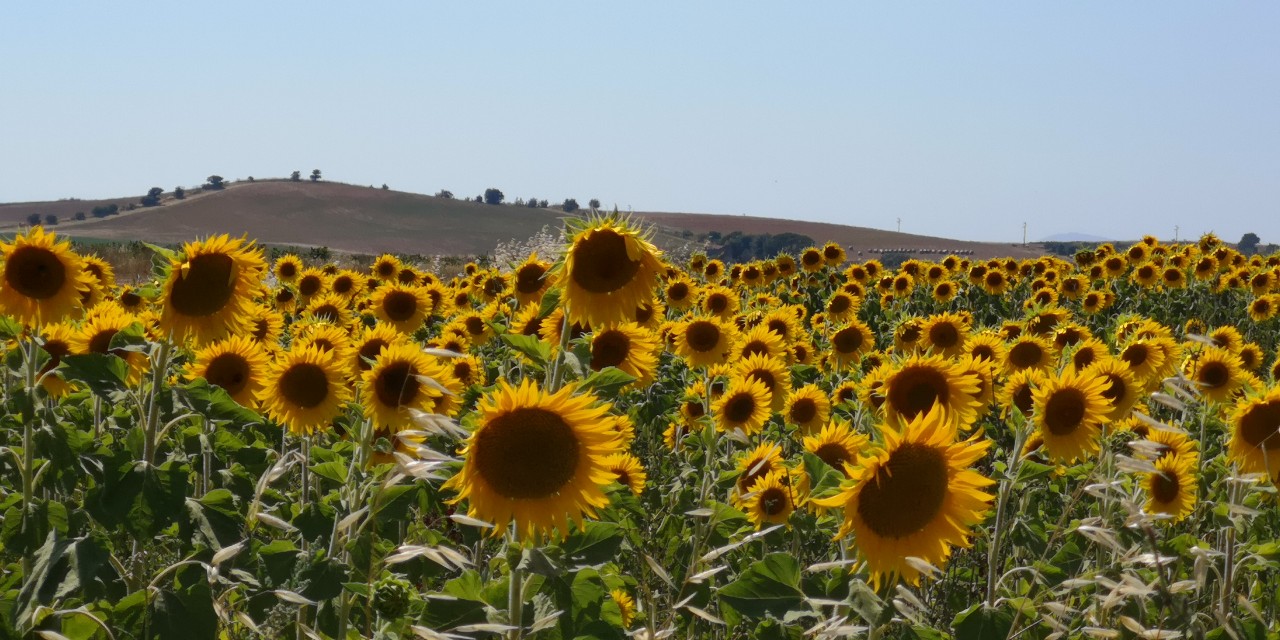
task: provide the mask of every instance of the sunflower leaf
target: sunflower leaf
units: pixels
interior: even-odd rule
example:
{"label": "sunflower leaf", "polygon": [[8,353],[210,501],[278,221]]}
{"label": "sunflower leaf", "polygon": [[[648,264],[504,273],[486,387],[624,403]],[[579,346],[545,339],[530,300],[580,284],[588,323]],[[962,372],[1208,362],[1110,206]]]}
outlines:
{"label": "sunflower leaf", "polygon": [[204,378],[198,378],[183,386],[177,388],[182,391],[182,396],[190,408],[211,420],[231,422],[241,425],[259,423],[263,420],[257,413],[236,403],[225,390],[209,383]]}
{"label": "sunflower leaf", "polygon": [[804,602],[805,597],[799,586],[800,580],[800,563],[789,553],[773,553],[754,563],[734,581],[719,589],[718,594],[722,603],[730,606],[736,611],[750,618],[760,618],[771,615],[780,619]]}
{"label": "sunflower leaf", "polygon": [[593,373],[582,382],[582,388],[595,390],[600,397],[615,397],[622,388],[636,380],[635,377],[613,366],[609,366]]}
{"label": "sunflower leaf", "polygon": [[560,289],[556,288],[551,288],[543,296],[540,304],[539,317],[544,318],[560,306]]}
{"label": "sunflower leaf", "polygon": [[70,355],[62,358],[60,366],[65,370],[64,378],[73,379],[86,385],[98,396],[110,396],[113,392],[124,392],[127,375],[127,363],[122,359],[113,355],[97,353]]}
{"label": "sunflower leaf", "polygon": [[546,342],[539,339],[535,336],[530,336],[519,334],[504,333],[499,336],[508,345],[528,358],[536,365],[541,367],[545,366],[550,357],[550,347]]}
{"label": "sunflower leaf", "polygon": [[4,316],[0,318],[0,339],[11,340],[22,334],[22,325],[10,316]]}

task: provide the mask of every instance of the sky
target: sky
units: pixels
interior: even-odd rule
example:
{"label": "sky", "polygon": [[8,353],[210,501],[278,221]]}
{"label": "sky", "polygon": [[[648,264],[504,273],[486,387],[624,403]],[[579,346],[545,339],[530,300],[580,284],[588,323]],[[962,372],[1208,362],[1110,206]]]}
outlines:
{"label": "sky", "polygon": [[466,197],[496,186],[509,198],[598,200],[624,210],[739,214],[833,222],[968,240],[1021,241],[1025,221],[1029,240],[1072,231],[1116,239],[1192,237],[1211,231],[1232,242],[1248,231],[1280,244],[1280,5],[1276,2],[657,2],[480,2],[22,2],[0,7],[0,202],[141,195],[154,186],[199,185],[207,175],[277,177],[319,168],[328,179],[424,193],[446,189]]}

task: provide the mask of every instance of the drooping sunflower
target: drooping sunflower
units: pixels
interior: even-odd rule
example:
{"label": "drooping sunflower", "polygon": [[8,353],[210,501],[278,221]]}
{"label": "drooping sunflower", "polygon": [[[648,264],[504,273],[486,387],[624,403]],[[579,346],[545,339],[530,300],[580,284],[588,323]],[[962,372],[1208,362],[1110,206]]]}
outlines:
{"label": "drooping sunflower", "polygon": [[610,597],[618,606],[621,621],[624,628],[629,628],[634,620],[637,612],[635,602],[631,595],[622,589],[613,589],[610,593]]}
{"label": "drooping sunflower", "polygon": [[293,254],[287,254],[277,259],[273,267],[273,272],[277,280],[282,283],[289,284],[296,282],[305,266],[302,260],[297,256]]}
{"label": "drooping sunflower", "polygon": [[224,234],[185,244],[180,255],[172,259],[162,290],[161,331],[178,341],[191,340],[198,344],[245,332],[255,304],[253,298],[262,286],[262,275],[266,267],[260,252],[252,243],[242,239],[233,239]]}
{"label": "drooping sunflower", "polygon": [[675,330],[675,352],[684,358],[691,367],[702,367],[725,363],[738,337],[734,325],[721,321],[718,317],[696,317],[679,324]]}
{"label": "drooping sunflower", "polygon": [[788,399],[783,414],[786,423],[797,426],[802,434],[814,433],[823,427],[830,418],[831,405],[827,396],[817,385],[809,384],[796,390]]}
{"label": "drooping sunflower", "polygon": [[946,360],[939,356],[923,356],[916,354],[904,361],[885,380],[885,401],[883,407],[887,423],[898,425],[905,424],[926,413],[934,406],[941,406],[945,411],[944,418],[962,429],[976,421],[979,406],[975,397],[980,388],[976,376],[966,372],[962,366]]}
{"label": "drooping sunflower", "polygon": [[1171,516],[1170,522],[1175,523],[1185,519],[1194,509],[1197,500],[1198,488],[1197,470],[1195,465],[1196,459],[1174,455],[1166,455],[1154,462],[1155,471],[1145,474],[1144,484],[1148,497],[1143,509],[1149,513],[1159,513]]}
{"label": "drooping sunflower", "polygon": [[335,354],[316,345],[296,346],[289,351],[279,354],[268,370],[266,384],[257,397],[266,413],[296,435],[309,435],[327,426],[341,411],[344,403],[350,399],[351,393],[344,379],[343,367],[339,365]]}
{"label": "drooping sunflower", "polygon": [[854,431],[849,423],[838,418],[832,420],[815,435],[805,436],[803,442],[804,449],[819,457],[826,463],[848,477],[849,472],[846,466],[856,464],[859,455],[868,447],[869,439],[865,436]]}
{"label": "drooping sunflower", "polygon": [[712,411],[717,429],[723,432],[739,430],[749,435],[760,431],[770,415],[770,399],[769,392],[763,382],[753,378],[738,377],[731,380],[726,391],[712,404]]}
{"label": "drooping sunflower", "polygon": [[431,309],[431,303],[423,288],[392,283],[383,285],[369,298],[375,315],[380,320],[390,324],[403,333],[411,335],[424,323]]}
{"label": "drooping sunflower", "polygon": [[1107,388],[1107,377],[1067,370],[1058,375],[1052,375],[1032,391],[1035,421],[1043,442],[1043,448],[1053,460],[1069,464],[1099,451],[1100,426],[1107,421],[1112,406],[1103,393]]}
{"label": "drooping sunflower", "polygon": [[25,324],[38,324],[59,322],[77,312],[81,307],[81,295],[88,289],[90,275],[85,271],[83,259],[71,250],[68,241],[58,241],[54,233],[46,233],[42,227],[36,225],[28,233],[16,235],[12,243],[0,242],[0,313],[12,316]]}
{"label": "drooping sunflower", "polygon": [[1228,456],[1238,464],[1243,473],[1265,473],[1271,478],[1276,478],[1280,468],[1280,386],[1274,386],[1262,394],[1248,396],[1237,401],[1229,417],[1231,436],[1228,443]]}
{"label": "drooping sunflower", "polygon": [[505,380],[481,398],[476,409],[476,426],[461,452],[464,462],[461,471],[442,486],[457,493],[450,503],[467,502],[468,515],[494,524],[492,535],[502,535],[513,520],[517,534],[522,538],[554,529],[568,533],[570,519],[581,525],[585,517],[594,517],[596,510],[608,504],[609,499],[604,489],[618,477],[603,463],[608,456],[621,451],[621,442],[606,419],[610,407],[588,393],[577,394],[574,384],[548,394],[527,378],[515,388]]}
{"label": "drooping sunflower", "polygon": [[631,320],[634,310],[654,299],[656,278],[663,269],[659,252],[643,235],[625,220],[603,218],[588,221],[568,239],[570,244],[563,259],[561,278],[563,289],[562,300],[572,321],[594,326]]}
{"label": "drooping sunflower", "polygon": [[647,474],[642,462],[632,454],[625,452],[620,452],[606,456],[603,462],[604,466],[615,476],[618,483],[627,488],[635,495],[642,495],[646,484]]}
{"label": "drooping sunflower", "polygon": [[992,443],[978,436],[959,442],[941,407],[936,407],[905,424],[900,431],[889,425],[882,426],[883,446],[859,457],[857,464],[848,466],[851,474],[837,495],[815,501],[819,506],[843,509],[844,520],[837,536],[852,535],[861,555],[866,559],[873,588],[900,580],[918,586],[921,574],[907,559],[915,556],[936,567],[944,567],[953,547],[968,547],[972,528],[982,522],[994,496],[982,490],[995,483],[969,467],[983,456]]}
{"label": "drooping sunflower", "polygon": [[591,340],[591,353],[590,366],[592,370],[598,371],[610,366],[616,367],[636,378],[632,385],[639,387],[645,387],[652,383],[657,365],[657,354],[659,350],[659,342],[652,332],[633,322],[627,322],[604,327],[593,333]]}
{"label": "drooping sunflower", "polygon": [[784,469],[772,471],[754,481],[742,501],[743,509],[758,530],[767,524],[786,524],[795,508],[795,501],[788,471]]}
{"label": "drooping sunflower", "polygon": [[[395,433],[411,425],[412,417],[407,410],[441,413],[447,395],[445,383],[453,377],[446,368],[415,345],[402,342],[387,345],[382,348],[372,367],[362,374],[361,402],[365,416],[373,420],[378,431]],[[424,378],[430,379],[432,383],[425,382]]]}

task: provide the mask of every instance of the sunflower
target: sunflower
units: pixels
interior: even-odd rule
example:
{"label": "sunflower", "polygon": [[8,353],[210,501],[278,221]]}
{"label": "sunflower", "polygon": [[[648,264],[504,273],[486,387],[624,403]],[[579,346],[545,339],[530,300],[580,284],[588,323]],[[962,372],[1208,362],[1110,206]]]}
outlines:
{"label": "sunflower", "polygon": [[1103,393],[1107,390],[1107,377],[1068,370],[1059,375],[1051,375],[1032,392],[1036,426],[1043,441],[1043,448],[1054,461],[1070,463],[1098,452],[1100,426],[1106,421],[1113,406]]}
{"label": "sunflower", "polygon": [[961,352],[966,353],[979,360],[986,360],[993,363],[1004,363],[1007,352],[1004,340],[994,333],[987,332],[967,336]]}
{"label": "sunflower", "polygon": [[463,389],[476,385],[486,385],[488,380],[484,364],[478,357],[472,354],[467,354],[462,356],[448,359],[447,364],[453,378],[457,380]]}
{"label": "sunflower", "polygon": [[703,313],[725,319],[730,319],[739,311],[740,299],[737,293],[732,289],[718,285],[711,285],[702,289],[702,296],[700,307]]}
{"label": "sunflower", "polygon": [[824,311],[828,319],[834,323],[842,323],[852,319],[856,316],[860,304],[860,300],[846,292],[842,291],[835,291],[828,300],[824,308]]}
{"label": "sunflower", "polygon": [[495,308],[490,307],[479,310],[468,310],[458,315],[450,322],[450,326],[458,326],[464,331],[473,345],[482,346],[486,344],[496,337],[495,331],[490,324],[495,315]]}
{"label": "sunflower", "polygon": [[1158,376],[1165,361],[1164,351],[1153,340],[1141,339],[1136,339],[1130,341],[1119,348],[1117,356],[1128,364],[1136,379],[1142,384],[1146,384]]}
{"label": "sunflower", "polygon": [[733,375],[755,379],[764,384],[770,395],[770,408],[773,413],[781,412],[786,404],[791,391],[791,376],[783,359],[768,356],[761,354],[755,354],[737,361]]}
{"label": "sunflower", "polygon": [[1230,415],[1231,436],[1228,445],[1228,454],[1244,473],[1264,473],[1274,479],[1280,471],[1280,386],[1274,386],[1263,394],[1249,396],[1238,401]]}
{"label": "sunflower", "polygon": [[822,251],[816,247],[809,247],[802,252],[799,258],[799,262],[802,269],[807,273],[815,273],[821,270],[825,265],[825,260]]}
{"label": "sunflower", "polygon": [[786,524],[794,510],[796,502],[788,470],[774,470],[755,480],[741,501],[742,508],[758,530],[766,524]]}
{"label": "sunflower", "polygon": [[965,372],[963,366],[948,361],[937,355],[926,356],[913,355],[899,365],[885,380],[885,401],[883,407],[887,423],[898,425],[903,425],[930,411],[931,407],[938,406],[944,408],[944,418],[954,426],[965,427],[976,421],[979,404],[975,397],[979,390],[977,376]]}
{"label": "sunflower", "polygon": [[760,431],[770,415],[770,398],[769,391],[765,384],[754,378],[739,377],[731,379],[723,395],[716,399],[711,407],[717,429],[723,432],[739,430],[749,435]]}
{"label": "sunflower", "polygon": [[830,418],[831,404],[826,394],[816,385],[811,384],[800,388],[788,398],[783,415],[786,423],[797,426],[802,434],[812,433],[822,428]]}
{"label": "sunflower", "polygon": [[17,235],[12,243],[0,242],[0,270],[0,313],[12,316],[26,324],[56,323],[81,309],[81,295],[88,290],[91,275],[85,270],[82,258],[72,251],[68,241],[58,242],[55,233],[46,233],[42,227],[36,225],[26,234]]}
{"label": "sunflower", "polygon": [[633,494],[638,496],[642,494],[645,487],[647,476],[645,469],[640,460],[630,453],[621,452],[608,455],[603,459],[603,464],[615,477],[616,482],[629,489]]}
{"label": "sunflower", "polygon": [[446,368],[415,345],[406,342],[385,345],[381,350],[371,368],[362,374],[361,399],[364,415],[372,420],[379,431],[396,432],[410,426],[412,417],[407,410],[440,413],[447,413],[447,388],[452,376]]}
{"label": "sunflower", "polygon": [[539,336],[550,345],[553,353],[559,350],[563,342],[579,339],[590,331],[590,327],[574,322],[569,327],[568,336],[561,334],[565,324],[564,312],[562,308],[557,308],[548,314],[539,324]]}
{"label": "sunflower", "polygon": [[982,490],[995,482],[968,467],[983,457],[992,443],[977,436],[959,442],[940,406],[905,423],[900,432],[889,425],[882,426],[883,446],[864,455],[848,468],[850,475],[837,495],[815,501],[820,507],[843,508],[844,519],[837,536],[853,535],[855,543],[867,563],[873,589],[900,579],[917,586],[922,574],[906,559],[915,557],[935,566],[944,567],[954,546],[967,547],[972,528],[983,521],[994,496]]}
{"label": "sunflower", "polygon": [[715,317],[697,317],[678,324],[675,330],[675,352],[684,358],[691,367],[703,367],[726,362],[737,336],[736,330],[732,324],[726,323]]}
{"label": "sunflower", "polygon": [[349,400],[351,393],[344,380],[344,367],[340,366],[335,354],[316,345],[296,346],[289,351],[281,353],[270,366],[266,377],[267,383],[259,392],[258,399],[267,414],[287,427],[290,432],[299,435],[309,435],[326,426],[341,413],[343,404]]}
{"label": "sunflower", "polygon": [[1052,361],[1052,348],[1047,340],[1033,335],[1022,335],[1015,339],[1007,347],[1004,369],[1006,373],[1010,374],[1023,369],[1048,369]]}
{"label": "sunflower", "polygon": [[354,359],[350,370],[356,372],[364,372],[372,368],[374,362],[384,347],[401,344],[409,342],[408,337],[401,333],[392,326],[378,321],[372,326],[364,327],[352,342],[353,353]]}
{"label": "sunflower", "polygon": [[958,354],[962,351],[970,329],[970,325],[968,321],[957,313],[944,313],[929,317],[925,322],[921,330],[921,346],[935,354],[950,358]]}
{"label": "sunflower", "polygon": [[588,221],[585,227],[573,234],[562,264],[563,302],[572,321],[594,326],[632,320],[631,315],[635,309],[653,299],[656,277],[663,269],[657,249],[626,221],[605,218]]}
{"label": "sunflower", "polygon": [[513,272],[515,296],[520,306],[538,304],[554,282],[554,278],[550,276],[551,263],[539,259],[536,252],[532,252]]}
{"label": "sunflower", "polygon": [[331,283],[331,289],[332,293],[348,300],[352,300],[364,295],[368,288],[368,278],[362,274],[348,269],[342,269],[334,276]]}
{"label": "sunflower", "polygon": [[763,355],[775,358],[784,358],[787,354],[787,348],[782,336],[765,325],[759,324],[748,329],[741,335],[733,349],[733,354],[738,358],[745,358],[755,355]]}
{"label": "sunflower", "polygon": [[666,282],[664,289],[664,299],[668,308],[682,310],[693,307],[700,293],[696,286],[687,276],[680,274]]}
{"label": "sunflower", "polygon": [[1172,455],[1162,457],[1154,462],[1155,471],[1146,474],[1143,484],[1149,497],[1143,509],[1149,513],[1159,513],[1171,516],[1170,523],[1176,523],[1186,518],[1193,510],[1197,500],[1198,480],[1196,468],[1196,459]]}
{"label": "sunflower", "polygon": [[72,338],[72,352],[78,354],[86,354],[90,353],[107,354],[123,359],[127,364],[126,384],[133,387],[139,384],[150,363],[146,354],[138,351],[110,348],[111,342],[117,333],[138,322],[138,318],[123,311],[116,303],[106,303],[96,307],[81,325],[80,329]]}
{"label": "sunflower", "polygon": [[492,535],[502,535],[512,520],[520,538],[554,529],[567,534],[571,519],[581,527],[585,517],[591,517],[610,501],[604,489],[618,477],[603,462],[610,455],[621,451],[621,442],[606,419],[610,407],[588,393],[576,394],[576,385],[569,385],[549,394],[525,378],[516,388],[504,380],[481,398],[475,412],[476,425],[460,455],[465,459],[461,471],[442,486],[457,493],[450,504],[468,500],[468,515],[494,524]]}
{"label": "sunflower", "polygon": [[42,340],[40,344],[48,359],[37,373],[37,379],[51,398],[60,398],[71,392],[76,386],[74,382],[69,382],[56,370],[62,359],[73,352],[75,341],[75,330],[67,324],[62,323],[44,324],[42,328]]}
{"label": "sunflower", "polygon": [[893,337],[894,343],[893,351],[903,354],[910,354],[918,349],[922,335],[922,323],[920,319],[915,317],[909,317],[900,322],[894,331]]}
{"label": "sunflower", "polygon": [[172,258],[162,289],[161,331],[178,341],[192,340],[199,344],[246,331],[255,304],[252,298],[261,287],[265,261],[253,244],[242,239],[233,239],[224,234],[185,244],[180,256]]}
{"label": "sunflower", "polygon": [[1249,372],[1255,372],[1260,369],[1263,363],[1264,354],[1261,348],[1256,344],[1251,342],[1243,344],[1236,354],[1243,369]]}
{"label": "sunflower", "polygon": [[234,401],[245,407],[253,407],[256,396],[263,387],[269,362],[267,354],[261,345],[249,337],[238,335],[214,342],[195,352],[193,361],[187,364],[185,376],[188,380],[202,378],[226,391]]}
{"label": "sunflower", "polygon": [[422,326],[431,310],[431,304],[423,287],[407,286],[393,283],[382,286],[369,298],[375,315],[380,320],[390,324],[403,333],[411,335]]}
{"label": "sunflower", "polygon": [[1244,343],[1243,337],[1240,331],[1236,327],[1229,325],[1224,325],[1215,328],[1206,335],[1214,345],[1229,351],[1238,352]]}
{"label": "sunflower", "polygon": [[348,299],[335,293],[325,293],[311,298],[302,316],[305,321],[326,322],[341,326],[347,326],[351,324],[352,316]]}
{"label": "sunflower", "polygon": [[294,286],[300,299],[304,302],[315,296],[325,292],[329,287],[331,277],[322,270],[312,267],[303,270],[294,284]]}
{"label": "sunflower", "polygon": [[633,322],[627,322],[606,327],[594,332],[591,338],[591,349],[590,368],[596,372],[612,365],[637,379],[632,384],[637,387],[645,387],[652,383],[657,365],[657,354],[659,350],[659,342],[652,332]]}
{"label": "sunflower", "polygon": [[1063,352],[1070,355],[1064,358],[1070,367],[1081,371],[1094,363],[1110,357],[1110,350],[1104,342],[1096,338],[1087,338],[1077,343],[1074,348]]}
{"label": "sunflower", "polygon": [[787,468],[782,457],[782,449],[780,445],[773,442],[765,441],[752,450],[739,455],[736,463],[737,475],[734,492],[731,499],[735,506],[742,506],[744,497],[750,492],[751,488],[757,481],[771,473],[781,471],[785,472]]}
{"label": "sunflower", "polygon": [[274,291],[272,295],[272,303],[278,311],[284,313],[291,312],[296,308],[298,301],[298,297],[292,289],[286,286],[282,286]]}
{"label": "sunflower", "polygon": [[1219,403],[1230,400],[1243,383],[1243,379],[1238,356],[1218,347],[1208,347],[1199,353],[1185,364],[1185,375],[1194,385],[1206,402]]}
{"label": "sunflower", "polygon": [[286,254],[276,260],[273,266],[273,272],[277,280],[282,283],[291,284],[297,281],[305,267],[303,261],[297,256],[293,254]]}
{"label": "sunflower", "polygon": [[859,455],[868,447],[869,439],[865,436],[854,431],[849,423],[839,419],[834,419],[814,435],[803,437],[803,445],[805,450],[815,455],[847,477],[850,473],[846,465],[855,465]]}
{"label": "sunflower", "polygon": [[610,597],[616,604],[618,608],[621,621],[624,628],[629,628],[633,622],[635,618],[637,610],[634,600],[631,595],[622,589],[614,589],[610,591]]}
{"label": "sunflower", "polygon": [[997,401],[1002,409],[1002,415],[1008,415],[1016,408],[1023,416],[1030,417],[1034,408],[1033,399],[1033,391],[1038,387],[1043,384],[1047,376],[1043,371],[1036,369],[1024,369],[1011,374],[1004,382],[999,392]]}

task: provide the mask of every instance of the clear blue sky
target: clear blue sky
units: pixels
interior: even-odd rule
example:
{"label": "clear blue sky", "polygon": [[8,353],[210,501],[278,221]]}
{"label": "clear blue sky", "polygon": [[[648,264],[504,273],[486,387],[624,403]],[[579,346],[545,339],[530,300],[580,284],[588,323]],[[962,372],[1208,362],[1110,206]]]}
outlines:
{"label": "clear blue sky", "polygon": [[1031,239],[1071,231],[1127,239],[1149,232],[1169,239],[1178,225],[1184,238],[1210,230],[1233,242],[1248,230],[1280,243],[1280,3],[1276,2],[735,2],[201,2],[9,2],[0,13],[0,202],[142,194],[151,186],[197,185],[206,176],[277,176],[319,168],[331,179],[430,193],[445,188],[469,197],[496,186],[509,198],[593,198],[624,209],[729,213],[833,221],[906,231],[966,239],[1019,240],[1026,220]]}

